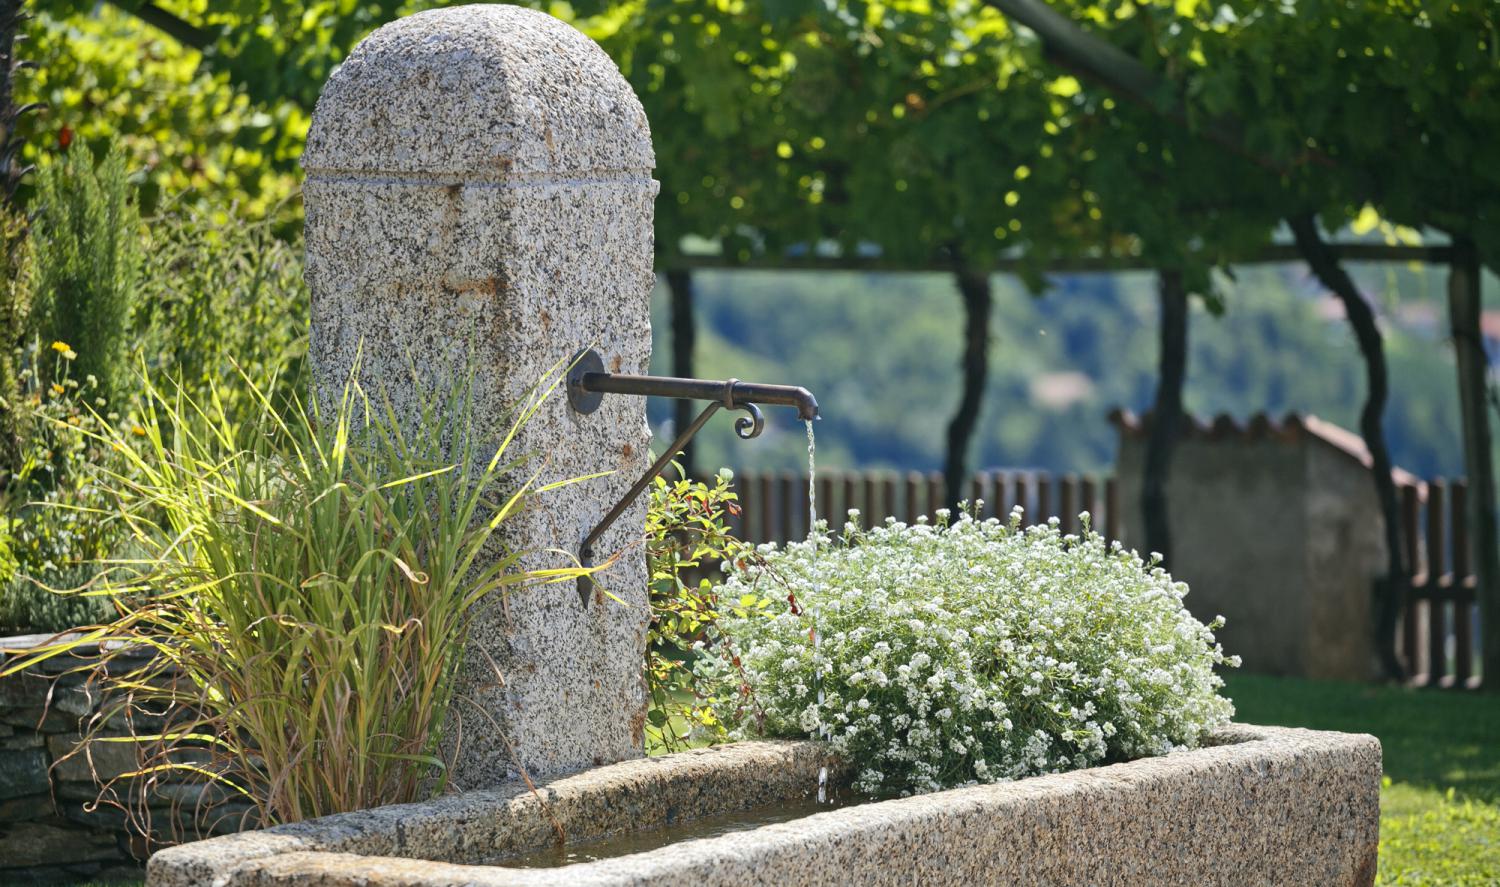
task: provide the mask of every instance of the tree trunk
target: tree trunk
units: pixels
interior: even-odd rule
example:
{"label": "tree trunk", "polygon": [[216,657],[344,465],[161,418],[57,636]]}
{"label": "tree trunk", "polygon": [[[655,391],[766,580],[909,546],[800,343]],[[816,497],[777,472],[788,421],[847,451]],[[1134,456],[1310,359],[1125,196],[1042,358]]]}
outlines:
{"label": "tree trunk", "polygon": [[949,424],[947,432],[947,448],[944,465],[945,501],[953,508],[963,499],[968,470],[966,459],[977,426],[987,379],[989,334],[992,310],[992,293],[989,276],[985,273],[962,269],[954,274],[963,305],[965,321],[965,342],[961,365],[962,377],[962,391],[958,407]]}
{"label": "tree trunk", "polygon": [[1167,493],[1171,456],[1183,422],[1182,398],[1186,374],[1188,322],[1188,297],[1179,271],[1164,270],[1159,273],[1159,291],[1161,307],[1159,360],[1159,380],[1149,428],[1142,489],[1142,506],[1147,551],[1159,554],[1164,564],[1170,568],[1172,548]]}
{"label": "tree trunk", "polygon": [[[1469,483],[1467,523],[1473,552],[1482,635],[1483,686],[1491,692],[1500,692],[1500,542],[1497,538],[1495,506],[1495,478],[1486,394],[1489,364],[1480,331],[1481,299],[1481,279],[1478,258],[1470,241],[1454,238],[1455,256],[1448,279],[1450,320],[1456,356],[1466,471]],[[1455,565],[1455,575],[1460,575],[1464,565]]]}
{"label": "tree trunk", "polygon": [[1387,551],[1387,575],[1383,581],[1377,582],[1374,603],[1377,653],[1386,676],[1393,680],[1404,679],[1405,670],[1396,654],[1396,629],[1402,605],[1408,598],[1410,576],[1405,563],[1398,499],[1383,427],[1384,410],[1388,396],[1388,375],[1381,334],[1373,312],[1322,237],[1311,213],[1288,219],[1299,249],[1318,280],[1342,302],[1365,363],[1368,393],[1360,417],[1360,431],[1372,458],[1372,476],[1380,505]]}
{"label": "tree trunk", "polygon": [[0,0],[0,203],[9,203],[20,179],[26,172],[20,157],[22,142],[16,132],[19,118],[27,109],[17,107],[14,95],[16,74],[22,67],[16,58],[16,46],[20,30],[25,19],[22,7],[24,0]]}
{"label": "tree trunk", "polygon": [[[694,361],[696,330],[691,272],[684,270],[667,270],[665,277],[670,296],[671,356],[671,373],[679,377],[695,377]],[[695,416],[696,405],[691,401],[679,399],[674,401],[674,433],[679,433],[691,424]],[[695,477],[694,444],[690,441],[683,449],[678,459],[685,477]]]}

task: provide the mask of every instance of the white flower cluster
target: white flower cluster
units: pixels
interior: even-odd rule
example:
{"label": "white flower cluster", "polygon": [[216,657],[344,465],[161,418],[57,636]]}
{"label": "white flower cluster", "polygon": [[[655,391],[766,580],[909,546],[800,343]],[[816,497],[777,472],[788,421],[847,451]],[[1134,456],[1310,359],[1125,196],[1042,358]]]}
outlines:
{"label": "white flower cluster", "polygon": [[722,598],[771,597],[793,601],[773,616],[727,615],[720,624],[726,638],[699,658],[699,676],[717,688],[719,712],[737,735],[822,736],[859,768],[856,788],[867,793],[919,793],[972,782],[992,782],[1159,754],[1196,744],[1204,731],[1227,722],[1234,712],[1213,667],[1239,664],[1216,643],[1213,630],[1194,619],[1181,603],[1188,588],[1116,543],[1109,545],[1085,523],[1081,535],[1062,535],[1056,522],[1022,529],[1019,508],[1007,523],[961,516],[951,525],[942,511],[936,524],[890,522],[866,532],[849,525],[839,538],[820,537],[779,550],[763,546],[764,561],[730,573],[721,591]]}

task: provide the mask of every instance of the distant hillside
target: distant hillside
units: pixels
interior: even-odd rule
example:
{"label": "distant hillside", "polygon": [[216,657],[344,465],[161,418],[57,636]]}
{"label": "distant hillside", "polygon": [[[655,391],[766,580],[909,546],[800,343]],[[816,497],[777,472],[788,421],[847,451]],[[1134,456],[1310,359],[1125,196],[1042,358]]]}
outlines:
{"label": "distant hillside", "polygon": [[[820,466],[939,469],[946,425],[956,403],[961,313],[958,297],[946,275],[833,273],[701,272],[696,275],[699,328],[698,375],[806,385],[818,396],[825,418],[816,425]],[[1105,415],[1114,406],[1145,410],[1154,392],[1157,343],[1155,283],[1150,273],[1059,275],[1047,295],[1033,298],[1013,279],[997,277],[990,382],[976,445],[978,465],[1105,472],[1113,463],[1116,436]],[[1187,407],[1200,414],[1306,411],[1354,429],[1363,395],[1363,369],[1346,324],[1299,267],[1247,269],[1225,283],[1226,311],[1217,318],[1198,305],[1192,317]],[[1444,337],[1442,272],[1379,268],[1358,270],[1358,280],[1383,314],[1401,319],[1386,324],[1393,390],[1388,426],[1394,461],[1420,475],[1462,472],[1453,354]],[[700,435],[699,465],[790,468],[805,465],[805,433],[787,410],[767,410],[772,427],[756,442],[735,441],[728,421],[717,421]],[[667,372],[666,295],[659,288],[655,302],[657,339],[655,372]],[[671,413],[666,403],[655,403],[651,419],[659,431]]]}

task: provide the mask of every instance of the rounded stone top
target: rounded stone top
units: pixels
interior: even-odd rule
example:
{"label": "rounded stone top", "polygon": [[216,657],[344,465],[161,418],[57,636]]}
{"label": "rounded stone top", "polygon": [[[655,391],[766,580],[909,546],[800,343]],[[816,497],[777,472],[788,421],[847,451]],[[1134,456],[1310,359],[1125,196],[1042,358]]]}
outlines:
{"label": "rounded stone top", "polygon": [[302,162],[307,174],[381,174],[506,179],[579,173],[648,172],[655,166],[648,123],[638,98],[611,59],[588,37],[560,20],[534,10],[504,5],[469,5],[419,12],[382,26],[362,41],[328,79],[316,106]]}

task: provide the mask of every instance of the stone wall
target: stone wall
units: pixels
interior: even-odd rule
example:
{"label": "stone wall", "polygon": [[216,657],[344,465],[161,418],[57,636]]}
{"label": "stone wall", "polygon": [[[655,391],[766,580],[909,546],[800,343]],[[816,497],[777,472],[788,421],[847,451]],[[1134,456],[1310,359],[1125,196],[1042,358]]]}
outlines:
{"label": "stone wall", "polygon": [[[77,656],[61,656],[40,664],[24,674],[0,678],[0,885],[142,877],[147,844],[117,805],[98,803],[100,783],[138,768],[138,745],[130,742],[94,741],[80,747],[103,703],[94,674],[93,649],[82,648]],[[212,819],[223,828],[200,828],[198,801],[204,789],[176,782],[157,787],[148,811],[155,841],[190,839],[212,832],[229,830],[243,810],[214,809]],[[0,637],[0,666],[51,636]],[[106,723],[92,734],[97,738],[128,735],[125,723]],[[161,724],[136,714],[131,720],[137,733],[160,729]],[[131,669],[143,662],[126,654],[112,661],[112,668]]]}
{"label": "stone wall", "polygon": [[[66,674],[83,663],[72,657],[64,657],[37,667],[32,673],[0,678],[0,883],[93,878],[114,869],[139,870],[138,849],[124,829],[120,812],[109,808],[88,809],[99,793],[86,755],[73,753],[98,702],[83,673]],[[102,775],[132,769],[135,760],[132,746],[99,744],[93,757],[94,768]],[[0,639],[0,649],[23,649],[46,638],[23,637]]]}

